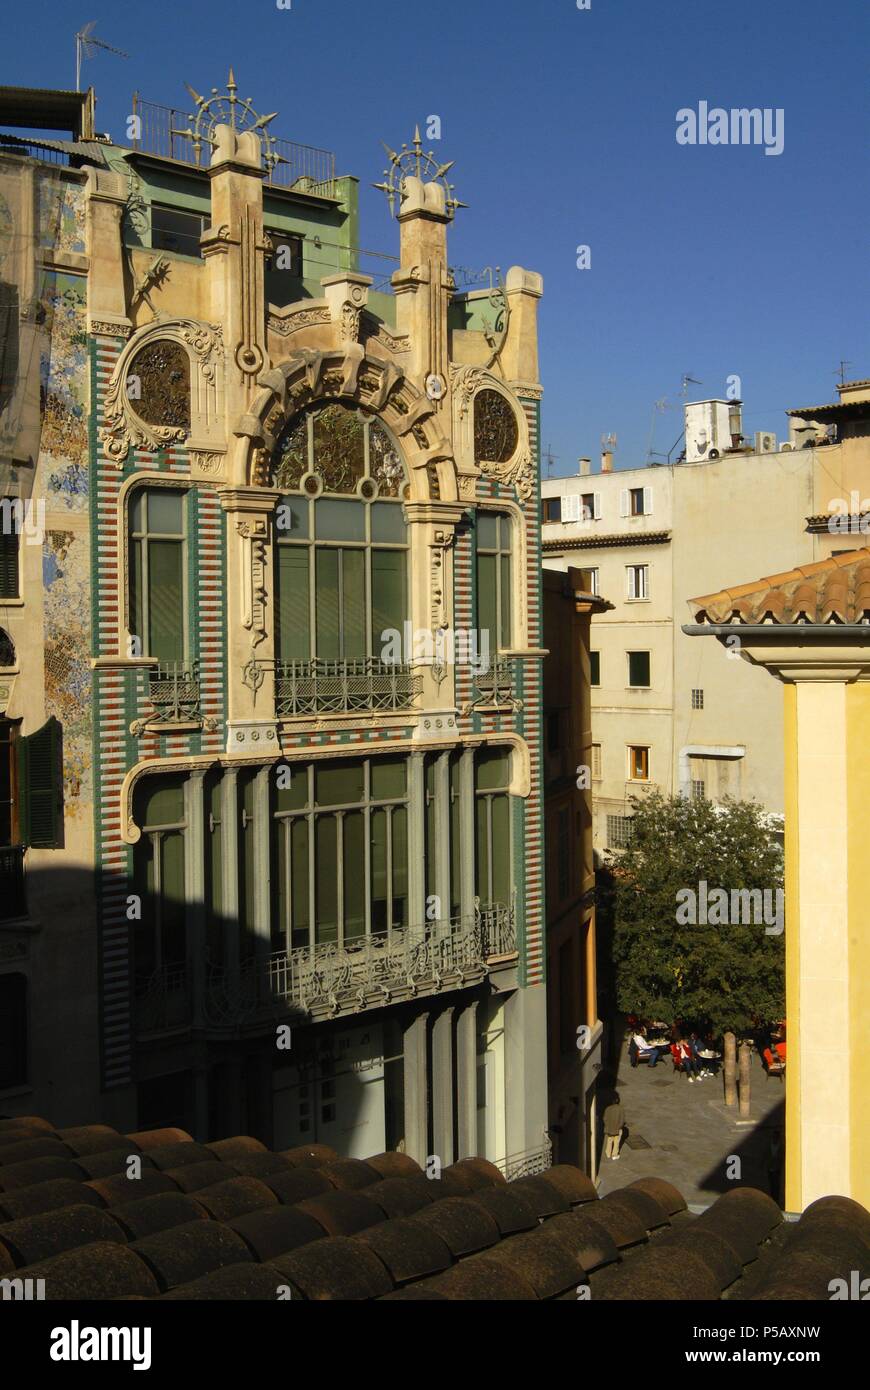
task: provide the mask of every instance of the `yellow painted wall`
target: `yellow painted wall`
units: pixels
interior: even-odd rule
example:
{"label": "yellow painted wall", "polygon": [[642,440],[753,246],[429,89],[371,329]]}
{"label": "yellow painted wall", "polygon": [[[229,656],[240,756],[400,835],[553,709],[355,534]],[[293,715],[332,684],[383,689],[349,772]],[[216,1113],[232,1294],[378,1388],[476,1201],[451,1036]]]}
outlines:
{"label": "yellow painted wall", "polygon": [[786,1138],[785,1209],[796,1212],[802,1210],[800,1172],[800,1050],[799,1043],[800,987],[800,939],[799,858],[800,845],[798,805],[797,687],[791,683],[783,686],[784,706],[785,909],[786,913],[785,941],[786,949],[786,1017],[789,1024],[786,1078]]}
{"label": "yellow painted wall", "polygon": [[848,776],[849,938],[849,1019],[831,1021],[846,1045],[851,1046],[851,1197],[870,1207],[870,1051],[862,1044],[863,1024],[870,999],[870,931],[867,926],[870,913],[870,745],[870,684],[856,683],[847,689]]}

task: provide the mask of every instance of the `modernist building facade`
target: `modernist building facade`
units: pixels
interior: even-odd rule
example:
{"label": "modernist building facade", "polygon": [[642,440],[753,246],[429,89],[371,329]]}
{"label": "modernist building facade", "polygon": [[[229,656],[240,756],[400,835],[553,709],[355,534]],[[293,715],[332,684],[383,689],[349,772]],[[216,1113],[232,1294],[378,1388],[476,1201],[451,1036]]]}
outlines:
{"label": "modernist building facade", "polygon": [[10,772],[6,840],[22,901],[1,923],[0,977],[14,975],[16,1069],[0,1096],[7,1114],[44,1110],[66,1123],[96,1111],[123,1129],[175,1122],[199,1136],[248,1131],[279,1147],[320,1140],[351,1156],[400,1147],[420,1159],[481,1153],[515,1170],[547,1161],[541,754],[541,645],[536,312],[541,277],[516,267],[490,290],[457,296],[448,263],[447,230],[458,205],[441,169],[417,141],[394,156],[386,189],[399,224],[399,263],[386,294],[358,271],[356,181],[336,178],[327,157],[259,134],[237,100],[232,75],[222,107],[199,99],[185,134],[144,105],[135,149],[84,138],[56,142],[61,167],[47,168],[50,145],[31,141],[2,156],[10,237],[55,209],[52,227],[30,238],[32,270],[55,311],[43,367],[41,436],[30,456],[5,455],[4,495],[46,502],[43,544],[4,535],[8,644],[2,729],[10,769],[20,769],[26,738],[43,729],[54,830],[26,839],[19,781]]}
{"label": "modernist building facade", "polygon": [[686,406],[686,458],[682,462],[613,471],[611,455],[603,455],[602,471],[542,482],[544,566],[561,569],[580,563],[591,570],[593,587],[614,605],[595,622],[592,656],[594,841],[597,850],[621,848],[630,829],[631,800],[655,785],[666,794],[703,795],[714,801],[730,797],[758,800],[775,818],[784,811],[782,711],[777,691],[761,670],[739,660],[739,649],[691,642],[681,630],[683,605],[696,593],[727,582],[730,574],[772,572],[862,546],[870,507],[870,384],[859,380],[840,385],[838,403],[789,411],[789,439],[778,446],[772,434],[745,440],[740,432],[741,402],[695,402]]}

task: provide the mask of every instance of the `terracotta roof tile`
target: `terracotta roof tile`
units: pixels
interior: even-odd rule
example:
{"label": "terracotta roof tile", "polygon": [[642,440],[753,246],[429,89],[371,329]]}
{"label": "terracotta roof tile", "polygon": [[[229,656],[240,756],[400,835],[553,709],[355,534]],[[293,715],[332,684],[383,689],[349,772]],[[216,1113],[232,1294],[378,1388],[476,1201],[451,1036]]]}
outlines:
{"label": "terracotta roof tile", "polygon": [[309,1214],[324,1227],[331,1236],[350,1236],[383,1220],[383,1213],[380,1207],[362,1192],[335,1190],[319,1196],[308,1198],[297,1204],[297,1209]]}
{"label": "terracotta roof tile", "polygon": [[294,1295],[310,1300],[366,1300],[378,1297],[391,1291],[392,1282],[381,1260],[361,1242],[341,1236],[335,1236],[300,1248],[290,1254],[276,1258],[270,1263],[290,1284]]}
{"label": "terracotta roof tile", "polygon": [[296,1168],[289,1171],[268,1174],[261,1180],[276,1196],[281,1204],[289,1205],[334,1190],[333,1186],[320,1170],[314,1169]]}
{"label": "terracotta roof tile", "polygon": [[241,1263],[227,1266],[188,1283],[179,1286],[160,1296],[160,1301],[198,1300],[251,1301],[277,1301],[279,1289],[285,1281],[271,1266]]}
{"label": "terracotta roof tile", "polygon": [[263,1262],[292,1251],[299,1247],[324,1238],[327,1234],[323,1226],[310,1215],[293,1206],[277,1208],[262,1208],[234,1219],[228,1224],[245,1242],[256,1260]]}
{"label": "terracotta roof tile", "polygon": [[219,1183],[203,1189],[197,1189],[196,1200],[215,1221],[227,1221],[261,1208],[278,1206],[278,1197],[260,1179],[239,1176],[229,1178]]}
{"label": "terracotta roof tile", "polygon": [[195,1200],[180,1193],[167,1192],[126,1202],[110,1209],[108,1214],[117,1222],[128,1240],[132,1242],[198,1219],[208,1219],[208,1213]]}
{"label": "terracotta roof tile", "polygon": [[6,1247],[16,1267],[35,1263],[67,1250],[103,1241],[125,1244],[125,1238],[118,1225],[108,1213],[87,1204],[78,1204],[58,1210],[20,1218],[16,1221],[4,1223],[0,1229],[0,1245]]}
{"label": "terracotta roof tile", "polygon": [[438,1233],[422,1222],[404,1219],[381,1223],[357,1234],[353,1239],[363,1243],[374,1252],[384,1265],[393,1283],[399,1285],[413,1279],[422,1279],[441,1272],[452,1265],[452,1256],[447,1244]]}
{"label": "terracotta roof tile", "polygon": [[586,1274],[578,1258],[560,1238],[549,1231],[546,1224],[534,1231],[516,1235],[502,1241],[485,1254],[486,1261],[496,1263],[519,1275],[539,1299],[552,1299],[581,1283]]}
{"label": "terracotta roof tile", "polygon": [[428,1225],[444,1240],[454,1257],[458,1259],[496,1244],[499,1239],[499,1230],[495,1220],[483,1207],[460,1197],[446,1197],[418,1211],[408,1219]]}
{"label": "terracotta roof tile", "polygon": [[783,625],[803,621],[815,624],[825,624],[833,620],[851,624],[865,622],[870,614],[870,549],[862,549],[804,565],[748,583],[733,586],[689,601],[696,621],[722,624],[731,622],[736,613],[749,625],[772,620]]}
{"label": "terracotta roof tile", "polygon": [[98,1300],[133,1294],[148,1298],[153,1297],[159,1292],[159,1286],[153,1274],[132,1248],[121,1244],[99,1242],[67,1251],[19,1270],[18,1275],[23,1278],[45,1279],[45,1301],[72,1300]]}
{"label": "terracotta roof tile", "polygon": [[127,1249],[139,1257],[151,1272],[163,1292],[227,1265],[249,1261],[251,1257],[249,1250],[239,1235],[221,1222],[195,1220],[180,1226],[176,1226],[132,1243]]}
{"label": "terracotta roof tile", "polygon": [[113,1206],[137,1197],[147,1197],[163,1192],[175,1192],[179,1190],[176,1184],[169,1175],[143,1165],[141,1176],[137,1178],[131,1178],[122,1173],[88,1181],[86,1185],[97,1194],[107,1206]]}

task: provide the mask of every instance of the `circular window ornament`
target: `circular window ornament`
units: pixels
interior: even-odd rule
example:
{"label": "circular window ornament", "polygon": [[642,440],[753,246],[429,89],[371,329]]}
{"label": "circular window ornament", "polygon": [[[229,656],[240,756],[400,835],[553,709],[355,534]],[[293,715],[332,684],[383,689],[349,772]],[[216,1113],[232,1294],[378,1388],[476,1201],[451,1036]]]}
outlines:
{"label": "circular window ornament", "polygon": [[357,487],[358,494],[363,500],[370,501],[374,500],[378,494],[378,486],[376,481],[371,478],[364,478],[359,483]]}
{"label": "circular window ornament", "polygon": [[515,411],[507,399],[500,392],[490,388],[479,390],[474,399],[474,451],[476,460],[494,463],[507,463],[515,456],[519,443],[519,427]]}
{"label": "circular window ornament", "polygon": [[317,473],[311,472],[306,472],[302,477],[300,481],[301,490],[309,497],[316,497],[320,496],[323,490],[323,480]]}
{"label": "circular window ornament", "polygon": [[432,401],[440,401],[443,397],[445,393],[446,387],[444,380],[440,375],[433,373],[427,376],[425,382],[425,389],[427,397]]}

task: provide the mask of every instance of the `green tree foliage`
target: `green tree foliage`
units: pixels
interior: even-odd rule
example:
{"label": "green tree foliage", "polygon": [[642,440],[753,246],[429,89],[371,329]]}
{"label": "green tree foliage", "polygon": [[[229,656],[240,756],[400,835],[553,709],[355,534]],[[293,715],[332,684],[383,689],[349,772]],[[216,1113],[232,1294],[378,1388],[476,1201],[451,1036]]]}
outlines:
{"label": "green tree foliage", "polygon": [[695,1020],[709,1019],[717,1033],[750,1029],[754,1017],[773,1021],[784,1013],[784,935],[767,934],[764,924],[679,925],[680,890],[690,889],[700,895],[700,882],[705,880],[710,894],[715,887],[730,890],[752,889],[769,890],[772,907],[783,882],[781,847],[771,835],[763,809],[755,803],[729,802],[719,807],[704,799],[670,798],[654,793],[632,803],[632,844],[612,862],[614,905],[612,949],[619,1009],[648,1018]]}

